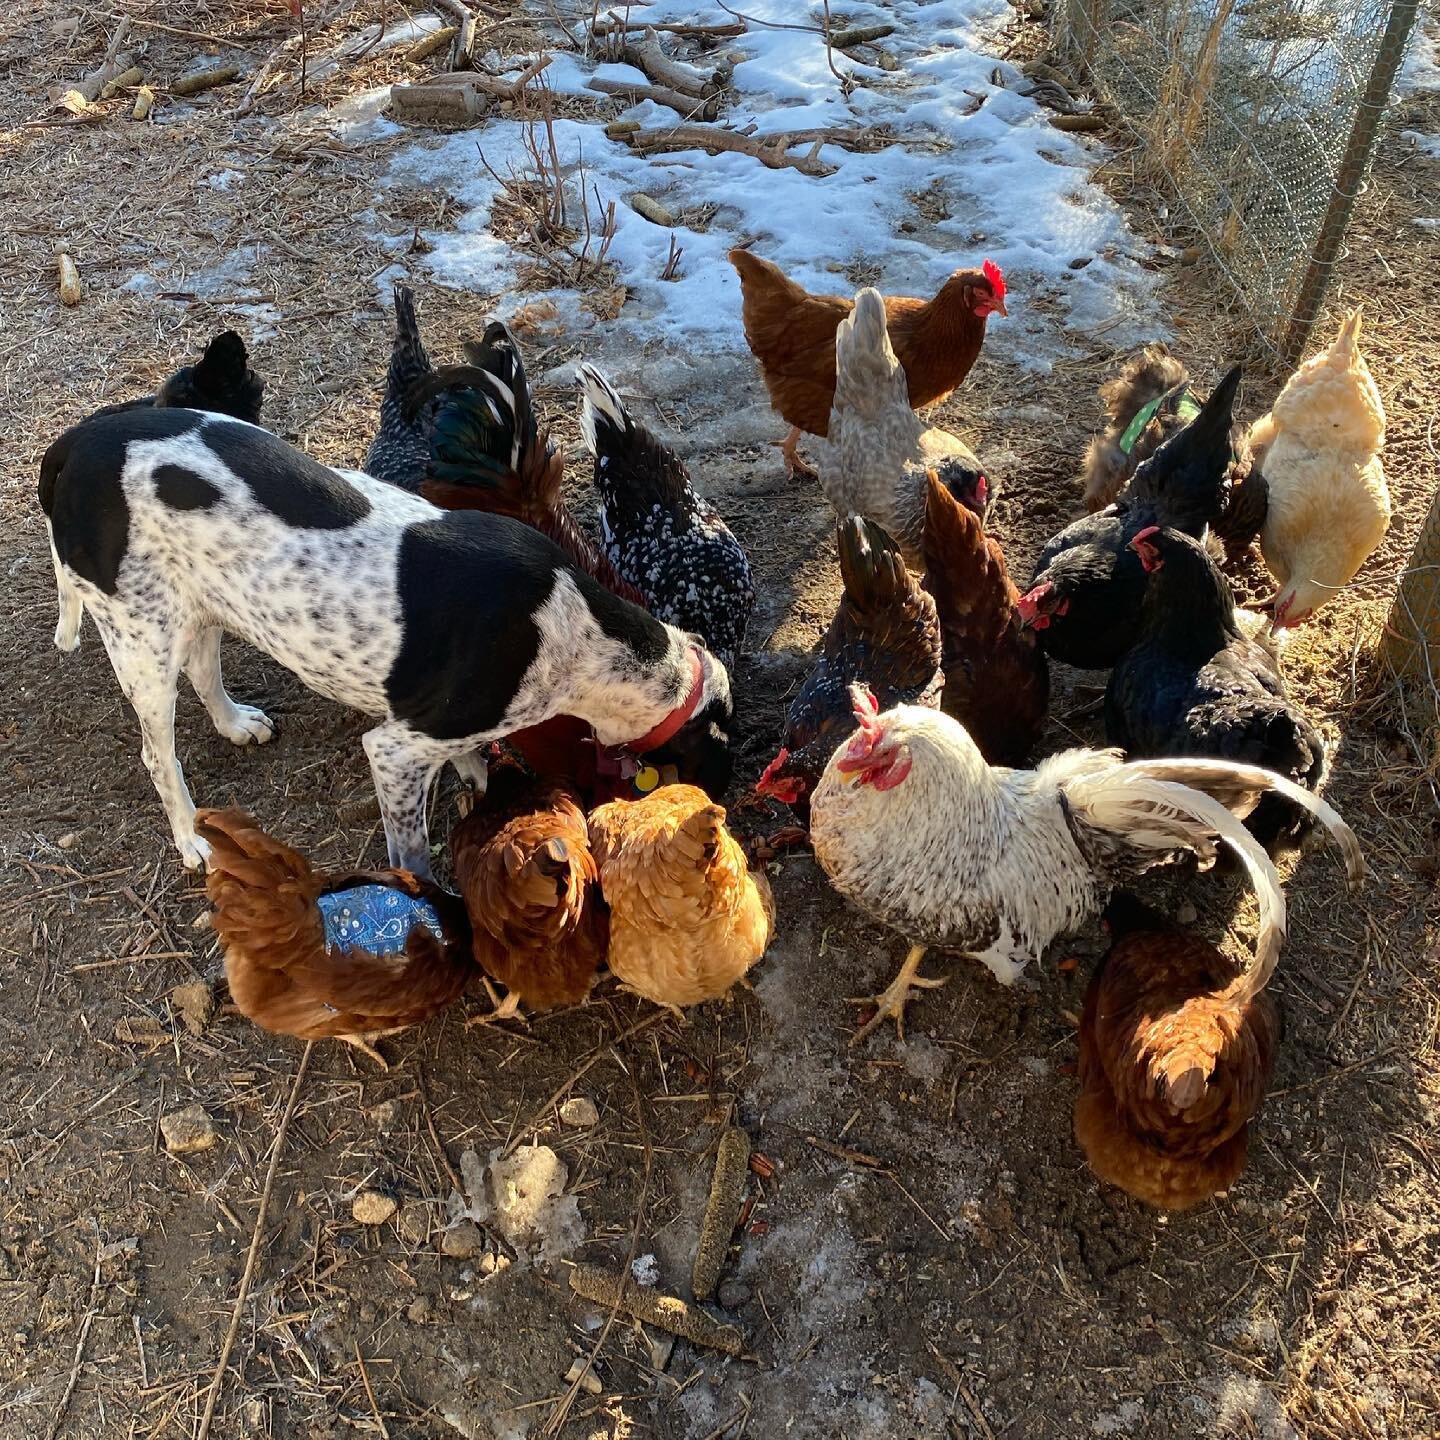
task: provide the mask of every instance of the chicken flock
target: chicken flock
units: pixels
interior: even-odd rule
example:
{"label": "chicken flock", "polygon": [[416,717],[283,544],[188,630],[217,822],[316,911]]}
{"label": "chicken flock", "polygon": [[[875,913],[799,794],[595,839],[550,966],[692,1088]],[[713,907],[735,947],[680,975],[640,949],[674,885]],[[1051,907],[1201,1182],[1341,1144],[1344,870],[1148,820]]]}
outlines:
{"label": "chicken flock", "polygon": [[[1336,840],[1351,887],[1365,875],[1357,838],[1318,793],[1326,765],[1320,733],[1285,691],[1280,644],[1356,574],[1388,527],[1383,405],[1360,348],[1360,312],[1288,380],[1270,412],[1248,428],[1238,418],[1239,367],[1204,396],[1164,345],[1146,346],[1101,393],[1110,421],[1083,458],[1085,514],[1049,539],[1022,590],[987,522],[991,483],[968,446],[915,414],[958,388],[980,358],[989,317],[1007,315],[1006,282],[995,264],[958,271],[933,298],[812,296],[761,257],[737,249],[745,331],[774,408],[792,426],[781,447],[793,474],[814,477],[835,511],[842,596],[747,806],[785,805],[836,891],[907,940],[907,959],[855,1038],[905,1014],[928,950],[966,953],[1008,985],[1053,941],[1099,919],[1112,941],[1090,984],[1081,1021],[1075,1135],[1094,1173],[1156,1207],[1186,1208],[1228,1188],[1244,1165],[1247,1128],[1262,1103],[1280,1031],[1267,987],[1285,939],[1286,900],[1272,857],[1318,827]],[[201,811],[198,828],[214,851],[206,883],[236,1007],[268,1030],[361,1045],[439,1013],[477,980],[493,999],[485,1023],[582,1002],[606,972],[649,1001],[680,1008],[724,996],[764,954],[776,926],[769,882],[728,829],[717,785],[599,745],[583,723],[561,716],[494,746],[487,789],[451,827],[448,848],[456,895],[393,869],[325,874],[239,811]],[[616,387],[591,364],[576,367],[580,428],[593,468],[598,545],[564,498],[563,460],[536,413],[518,343],[497,320],[457,365],[432,366],[420,336],[412,293],[396,287],[396,336],[367,471],[445,507],[492,510],[539,528],[603,586],[698,636],[729,667],[743,651],[756,592],[745,550],[672,448],[634,416]],[[1258,898],[1256,953],[1243,968],[1128,893],[1146,870],[1179,862],[1207,865],[1230,854]],[[258,423],[262,384],[230,331],[146,402],[216,410]],[[1107,748],[1036,756],[1048,714],[1051,661],[1110,672],[1103,703]],[[1268,616],[1239,609],[1224,567],[1256,542],[1277,586]],[[814,470],[796,449],[802,433],[816,437]]]}

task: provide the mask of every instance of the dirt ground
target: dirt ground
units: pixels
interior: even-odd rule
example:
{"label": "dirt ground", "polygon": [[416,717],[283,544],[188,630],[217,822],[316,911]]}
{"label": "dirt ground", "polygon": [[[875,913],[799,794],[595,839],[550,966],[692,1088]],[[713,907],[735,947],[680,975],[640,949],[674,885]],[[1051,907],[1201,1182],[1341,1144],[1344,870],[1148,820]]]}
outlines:
{"label": "dirt ground", "polygon": [[[608,987],[584,1007],[519,1026],[465,1028],[479,994],[425,1028],[383,1041],[388,1072],[335,1043],[317,1046],[297,1086],[302,1046],[256,1030],[227,1006],[201,888],[177,864],[127,710],[91,627],[74,657],[53,650],[54,590],[34,488],[40,454],[56,433],[99,403],[144,392],[227,324],[272,331],[254,346],[272,426],[326,462],[358,464],[373,423],[391,330],[372,278],[395,258],[351,222],[368,207],[392,235],[445,223],[444,196],[377,188],[386,147],[344,147],[311,115],[236,123],[234,87],[171,108],[165,125],[53,123],[45,94],[97,65],[114,21],[89,8],[73,40],[54,31],[73,6],[41,0],[0,17],[0,289],[3,866],[0,895],[0,1432],[18,1437],[194,1436],[231,1318],[277,1127],[293,1092],[295,1109],[216,1413],[215,1436],[332,1437],[817,1437],[1424,1437],[1440,1428],[1436,881],[1440,826],[1434,708],[1400,693],[1372,653],[1396,580],[1436,486],[1436,274],[1435,175],[1399,131],[1440,131],[1440,96],[1408,100],[1391,118],[1333,301],[1366,300],[1369,354],[1387,406],[1395,522],[1382,551],[1291,648],[1293,691],[1336,744],[1329,794],[1363,839],[1373,876],[1364,894],[1344,895],[1333,855],[1318,852],[1293,866],[1291,935],[1275,983],[1288,1027],[1247,1173],[1228,1197],[1168,1222],[1092,1179],[1070,1134],[1076,1014],[1100,936],[1089,931],[1032,966],[1033,987],[1007,991],[964,961],[914,1007],[907,1044],[886,1033],[853,1050],[854,996],[884,984],[904,943],[842,906],[805,853],[772,864],[780,931],[749,992],[677,1022]],[[787,481],[767,441],[778,434],[747,356],[713,364],[629,353],[619,321],[528,338],[534,375],[585,352],[620,367],[751,550],[762,595],[736,681],[745,715],[736,797],[773,753],[783,710],[836,598],[829,517],[817,490]],[[570,1296],[564,1259],[517,1253],[487,1234],[486,1258],[442,1255],[436,1242],[467,1159],[537,1138],[563,1158],[581,1223],[567,1258],[620,1266],[631,1252],[665,1289],[685,1291],[720,1125],[733,1119],[769,1159],[719,1297],[748,1346],[735,1361],[616,1322],[596,1359],[601,1388],[562,1408],[567,1368],[595,1347],[601,1314]],[[188,691],[179,699],[180,754],[201,803],[241,803],[321,864],[384,859],[358,717],[320,701],[265,656],[227,645],[230,688],[280,720],[275,744],[241,754],[216,736]],[[976,440],[1003,486],[993,525],[1022,574],[1042,539],[1078,508],[1077,464],[1114,354],[1077,336],[1077,357],[1046,375],[984,363],[941,419]],[[288,31],[285,5],[130,6],[150,68],[173,75],[209,53],[253,70]],[[1205,276],[1180,268],[1164,292],[1180,349],[1212,374],[1240,342]],[[491,297],[421,287],[421,318],[440,358],[482,325]],[[1099,740],[1093,679],[1058,672],[1052,743]],[[1219,935],[1240,898],[1235,878],[1156,884]],[[159,1117],[195,1102],[215,1119],[220,1143],[188,1158],[166,1154]],[[73,245],[88,291],[73,311],[55,299],[53,249]],[[399,73],[400,61],[376,56],[319,93],[326,104]],[[222,1008],[187,1026],[172,989],[214,980]],[[401,1202],[395,1221],[358,1224],[351,1201],[370,1188]],[[594,1100],[598,1125],[562,1126],[557,1104],[569,1094]],[[484,44],[525,49],[525,17],[506,13]],[[212,280],[237,252],[254,257],[244,294]],[[136,270],[169,267],[162,294],[122,288]],[[1245,401],[1258,414],[1280,378],[1257,368]],[[573,448],[569,394],[540,397]],[[338,35],[378,16],[365,6],[328,12]],[[215,176],[244,173],[244,204]],[[778,824],[764,813],[736,817],[741,830]]]}

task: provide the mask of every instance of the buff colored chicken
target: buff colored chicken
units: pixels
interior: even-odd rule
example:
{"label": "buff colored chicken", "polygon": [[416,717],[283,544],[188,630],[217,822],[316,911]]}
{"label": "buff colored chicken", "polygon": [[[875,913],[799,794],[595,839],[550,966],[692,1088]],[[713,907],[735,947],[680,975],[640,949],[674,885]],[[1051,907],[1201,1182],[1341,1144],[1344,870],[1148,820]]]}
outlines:
{"label": "buff colored chicken", "polygon": [[605,953],[606,921],[585,814],[572,787],[549,780],[529,780],[514,766],[492,767],[484,800],[452,829],[450,844],[455,879],[472,922],[474,957],[485,973],[507,987],[506,1001],[479,1021],[486,1022],[516,1016],[521,1002],[537,1011],[579,1002],[588,994]]}
{"label": "buff colored chicken", "polygon": [[724,826],[726,811],[693,785],[666,786],[637,801],[615,801],[597,808],[590,817],[591,842],[599,867],[602,893],[610,909],[609,968],[627,987],[655,1002],[675,1009],[723,996],[763,956],[772,934],[775,907],[765,875],[749,872],[742,850]]}
{"label": "buff colored chicken", "polygon": [[1305,362],[1288,380],[1270,412],[1255,423],[1249,441],[1268,483],[1268,508],[1260,537],[1262,554],[1279,587],[1273,603],[1273,627],[1278,630],[1301,624],[1345,586],[1383,540],[1390,522],[1391,504],[1380,454],[1385,438],[1385,415],[1381,396],[1359,347],[1361,312],[1358,308],[1346,318],[1333,345]]}
{"label": "buff colored chicken", "polygon": [[340,1038],[387,1064],[369,1041],[423,1022],[452,1004],[475,972],[465,908],[455,896],[402,870],[384,870],[317,874],[304,856],[263,831],[251,817],[237,810],[200,810],[196,829],[211,848],[205,881],[215,929],[224,950],[229,991],[238,1009],[261,1028],[306,1039]]}
{"label": "buff colored chicken", "polygon": [[1255,965],[1244,972],[1206,940],[1177,930],[1123,892],[1114,896],[1104,915],[1113,944],[1090,983],[1080,1027],[1079,1081],[1074,1117],[1075,1135],[1094,1173],[1148,1204],[1167,1209],[1185,1210],[1230,1187],[1245,1166],[1249,1124],[1264,1099],[1279,1035],[1279,1012],[1263,991],[1274,965]]}

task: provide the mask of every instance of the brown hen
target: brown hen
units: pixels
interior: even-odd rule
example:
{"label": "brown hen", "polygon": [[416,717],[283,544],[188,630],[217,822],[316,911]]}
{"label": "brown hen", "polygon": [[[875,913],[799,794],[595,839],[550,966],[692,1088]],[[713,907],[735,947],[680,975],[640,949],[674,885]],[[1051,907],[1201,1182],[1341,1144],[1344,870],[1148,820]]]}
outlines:
{"label": "brown hen", "polygon": [[1009,575],[999,542],[985,534],[980,517],[959,502],[932,472],[927,478],[926,512],[922,545],[925,563],[924,586],[934,598],[940,626],[944,680],[940,708],[963,724],[989,764],[1016,766],[1026,762],[1043,729],[1049,698],[1048,663],[1034,633],[1023,625],[1017,608],[1018,592]]}
{"label": "brown hen", "polygon": [[[835,337],[838,326],[854,307],[851,298],[811,294],[786,276],[778,266],[738,247],[728,254],[741,279],[743,321],[747,341],[757,359],[773,407],[792,427],[781,448],[791,469],[803,469],[795,449],[801,432],[827,436],[836,378]],[[989,314],[1006,314],[1004,277],[998,267],[987,260],[982,269],[957,269],[933,298],[887,297],[884,302],[891,340],[907,376],[911,407],[918,409],[941,401],[964,381],[982,349]]]}
{"label": "brown hen", "polygon": [[590,831],[604,898],[610,909],[609,968],[626,986],[657,1003],[677,1008],[723,996],[764,953],[772,933],[775,906],[764,874],[750,872],[741,848],[724,826],[726,811],[694,786],[672,784],[634,802],[616,801],[597,808],[590,817]]}
{"label": "brown hen", "polygon": [[[263,1029],[307,1039],[341,1038],[385,1064],[368,1040],[424,1022],[452,1004],[474,973],[468,923],[462,902],[439,887],[397,869],[316,874],[304,856],[263,831],[251,817],[237,810],[200,810],[196,830],[212,847],[205,878],[216,932],[223,946],[230,995],[241,1012]],[[345,937],[358,934],[363,944],[348,944]],[[393,903],[374,891],[394,893]]]}
{"label": "brown hen", "polygon": [[507,999],[486,1020],[515,1015],[521,1003],[538,1010],[577,1003],[587,996],[605,953],[607,926],[585,814],[572,788],[549,780],[527,781],[514,766],[492,770],[485,799],[451,830],[450,845],[455,879],[472,923],[474,958],[485,972],[507,988]]}
{"label": "brown hen", "polygon": [[1081,1091],[1075,1106],[1075,1134],[1095,1175],[1153,1206],[1178,1210],[1190,1208],[1228,1188],[1244,1170],[1249,1124],[1264,1099],[1279,1035],[1278,1013],[1262,990],[1272,966],[1244,973],[1204,939],[1177,931],[1137,901],[1121,893],[1104,912],[1114,941],[1090,985],[1081,1022],[1079,1068]]}

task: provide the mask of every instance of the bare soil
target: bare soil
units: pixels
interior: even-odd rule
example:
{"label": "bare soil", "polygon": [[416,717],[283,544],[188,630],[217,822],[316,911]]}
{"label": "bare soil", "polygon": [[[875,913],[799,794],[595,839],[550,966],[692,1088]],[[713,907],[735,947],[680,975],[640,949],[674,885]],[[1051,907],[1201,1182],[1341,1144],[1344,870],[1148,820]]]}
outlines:
{"label": "bare soil", "polygon": [[[1436,234],[1435,169],[1398,138],[1402,127],[1440,132],[1440,103],[1410,100],[1392,116],[1333,300],[1366,299],[1369,354],[1388,409],[1395,525],[1359,581],[1295,639],[1287,665],[1295,693],[1336,743],[1329,794],[1362,837],[1374,878],[1350,897],[1324,852],[1292,867],[1292,934],[1276,978],[1287,1034],[1246,1174],[1229,1197],[1168,1221],[1093,1180],[1071,1137],[1075,1023],[1099,933],[1084,934],[1032,967],[1033,987],[1004,990],[964,961],[912,1008],[912,1035],[851,1048],[856,996],[886,982],[904,943],[841,905],[805,853],[772,862],[780,931],[749,992],[677,1022],[610,988],[585,1007],[510,1028],[465,1028],[479,994],[425,1028],[384,1041],[388,1072],[337,1044],[317,1047],[304,1076],[212,1433],[280,1437],[778,1437],[1424,1437],[1440,1427],[1436,922],[1440,814],[1433,700],[1402,694],[1372,653],[1399,573],[1436,488]],[[198,977],[224,987],[199,885],[178,866],[123,700],[92,628],[71,658],[53,651],[54,590],[34,484],[43,447],[93,406],[149,389],[227,323],[253,334],[259,304],[277,312],[253,359],[269,380],[268,423],[326,462],[358,464],[373,423],[391,332],[372,279],[393,257],[367,236],[447,223],[443,195],[376,189],[387,147],[342,147],[312,112],[237,123],[235,87],[164,107],[161,125],[134,125],[122,100],[98,124],[57,123],[46,94],[99,64],[112,21],[89,9],[71,41],[53,30],[72,8],[44,0],[0,17],[0,191],[5,245],[0,284],[3,863],[0,914],[0,1432],[18,1436],[192,1437],[234,1308],[266,1167],[303,1050],[225,1008],[194,1034],[170,994]],[[620,319],[530,336],[533,374],[585,352],[614,363],[750,547],[763,592],[737,682],[746,724],[735,797],[773,753],[784,707],[836,600],[829,517],[817,490],[788,481],[767,441],[780,433],[747,357],[705,364],[628,347]],[[596,1360],[601,1388],[557,1414],[571,1360],[595,1348],[598,1312],[570,1296],[564,1264],[518,1258],[492,1275],[436,1245],[462,1156],[536,1136],[565,1159],[586,1235],[571,1258],[620,1266],[634,1244],[668,1290],[685,1291],[720,1125],[733,1119],[768,1159],[719,1297],[749,1346],[734,1362],[680,1341],[664,1362],[637,1328],[617,1320]],[[227,645],[230,688],[280,720],[275,744],[240,753],[214,734],[191,694],[180,697],[180,753],[201,803],[241,803],[320,864],[383,860],[359,717],[324,703],[263,655]],[[1116,355],[1078,335],[1075,358],[1045,375],[987,362],[940,419],[975,440],[1004,486],[993,524],[1022,577],[1041,540],[1078,509],[1077,466]],[[289,30],[284,5],[130,6],[150,70],[173,76],[207,53],[253,70]],[[1203,272],[1178,269],[1166,293],[1178,345],[1209,376],[1241,342],[1227,303]],[[439,358],[481,327],[492,297],[421,287],[421,317]],[[1207,934],[1252,922],[1233,876],[1158,884],[1170,904],[1192,899]],[[1099,741],[1093,677],[1059,672],[1051,742]],[[164,1152],[158,1118],[197,1101],[217,1122],[219,1144],[185,1159]],[[364,62],[310,97],[326,104],[404,72],[395,54]],[[53,251],[72,245],[88,290],[73,311],[57,303]],[[399,1221],[357,1224],[350,1201],[364,1187],[397,1197]],[[198,283],[239,252],[252,258],[245,295]],[[565,1128],[556,1106],[570,1092],[596,1102],[598,1126]],[[513,13],[482,43],[519,52],[534,35]],[[378,18],[364,7],[320,16],[332,38]],[[1281,377],[1253,370],[1245,404],[1258,414]],[[124,290],[132,273],[164,265],[165,295]],[[573,452],[569,395],[541,395]],[[769,829],[781,816],[746,811],[739,829]]]}

